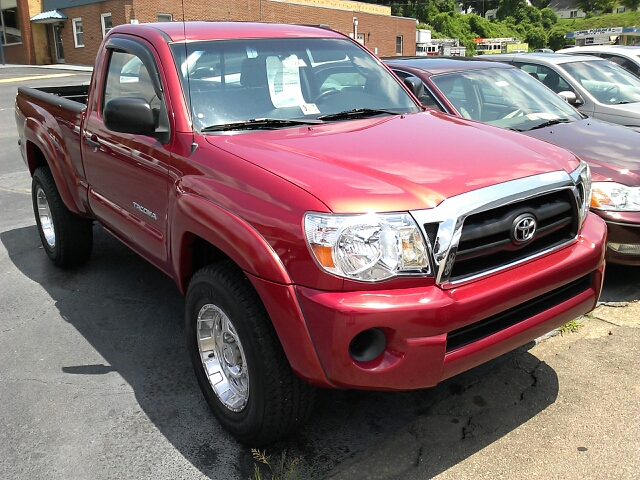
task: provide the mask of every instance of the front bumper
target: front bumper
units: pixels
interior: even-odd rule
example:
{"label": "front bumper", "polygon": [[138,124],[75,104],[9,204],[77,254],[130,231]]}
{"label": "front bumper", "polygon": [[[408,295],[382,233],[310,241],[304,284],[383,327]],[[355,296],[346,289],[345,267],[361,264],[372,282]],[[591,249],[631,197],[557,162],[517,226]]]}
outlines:
{"label": "front bumper", "polygon": [[640,266],[640,212],[616,212],[598,211],[597,214],[604,219],[607,224],[608,229],[606,258],[607,262],[619,264]]}
{"label": "front bumper", "polygon": [[[295,287],[300,309],[326,378],[335,386],[366,389],[403,390],[430,387],[445,379],[489,360],[520,346],[594,308],[601,290],[604,271],[603,262],[606,226],[596,215],[589,215],[577,242],[556,252],[530,262],[469,284],[444,290],[436,286],[404,289],[350,292],[326,292],[303,287]],[[447,336],[480,324],[483,320],[537,299],[542,300],[572,281],[581,286],[571,292],[569,297],[554,297],[558,301],[544,304],[543,311],[530,310],[531,315],[490,333],[448,349]],[[357,334],[371,328],[379,328],[385,335],[387,344],[380,356],[370,362],[357,362],[349,354],[349,344]],[[319,379],[315,383],[325,383]]]}

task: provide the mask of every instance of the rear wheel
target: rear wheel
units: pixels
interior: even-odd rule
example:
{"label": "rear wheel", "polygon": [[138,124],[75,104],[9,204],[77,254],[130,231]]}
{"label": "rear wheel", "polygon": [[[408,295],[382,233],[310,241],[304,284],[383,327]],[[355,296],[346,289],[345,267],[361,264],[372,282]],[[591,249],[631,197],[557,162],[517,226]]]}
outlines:
{"label": "rear wheel", "polygon": [[64,205],[50,170],[48,167],[38,167],[34,173],[32,181],[32,198],[36,222],[44,250],[55,265],[62,267],[69,267],[81,264],[87,261],[91,254],[93,243],[93,221],[81,217],[73,213]]}
{"label": "rear wheel", "polygon": [[198,382],[210,407],[222,426],[240,441],[257,445],[263,445],[274,441],[294,430],[307,419],[313,408],[315,389],[297,377],[291,369],[264,306],[246,276],[233,263],[226,262],[203,268],[194,275],[189,286],[186,299],[186,329],[189,351]]}

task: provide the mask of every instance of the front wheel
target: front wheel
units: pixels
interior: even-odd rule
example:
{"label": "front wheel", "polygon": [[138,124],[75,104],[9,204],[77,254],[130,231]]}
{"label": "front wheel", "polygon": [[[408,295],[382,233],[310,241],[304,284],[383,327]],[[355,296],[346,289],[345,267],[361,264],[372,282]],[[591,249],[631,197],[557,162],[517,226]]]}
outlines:
{"label": "front wheel", "polygon": [[87,261],[91,254],[93,243],[93,221],[79,216],[70,211],[64,204],[49,168],[45,167],[40,167],[35,170],[32,180],[32,198],[36,222],[43,247],[52,262],[61,267],[69,267],[81,264]]}
{"label": "front wheel", "polygon": [[315,389],[298,378],[291,369],[263,304],[247,278],[237,267],[229,262],[204,267],[194,275],[189,286],[186,299],[186,329],[189,352],[198,382],[211,409],[223,427],[242,442],[260,446],[275,441],[295,429],[307,419],[313,408]]}

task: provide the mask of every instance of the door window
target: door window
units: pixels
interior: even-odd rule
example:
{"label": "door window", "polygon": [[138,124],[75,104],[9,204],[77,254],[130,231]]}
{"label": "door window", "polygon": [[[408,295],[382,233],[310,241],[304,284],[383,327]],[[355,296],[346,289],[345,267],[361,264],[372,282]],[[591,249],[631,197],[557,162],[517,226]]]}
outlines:
{"label": "door window", "polygon": [[108,69],[102,107],[112,98],[142,98],[150,104],[156,121],[156,127],[158,127],[160,111],[162,108],[162,103],[155,89],[148,70],[142,60],[137,56],[128,52],[118,51],[112,51]]}
{"label": "door window", "polygon": [[526,63],[515,63],[515,65],[541,82],[556,93],[567,91],[576,93],[574,90],[565,79],[554,70],[546,66]]}

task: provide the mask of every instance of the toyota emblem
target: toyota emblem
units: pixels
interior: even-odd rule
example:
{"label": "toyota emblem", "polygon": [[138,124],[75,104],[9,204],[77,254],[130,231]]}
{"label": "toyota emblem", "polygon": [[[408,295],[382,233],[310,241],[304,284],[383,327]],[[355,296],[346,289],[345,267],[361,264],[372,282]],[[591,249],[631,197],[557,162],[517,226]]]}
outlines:
{"label": "toyota emblem", "polygon": [[511,229],[511,239],[513,244],[520,245],[527,243],[533,239],[537,228],[537,222],[535,217],[529,213],[524,213],[526,214],[519,215],[513,222]]}

